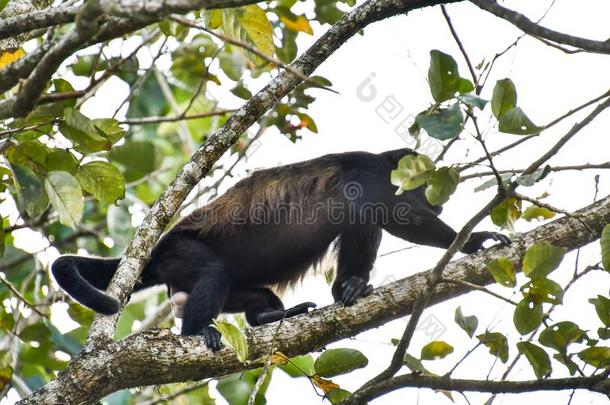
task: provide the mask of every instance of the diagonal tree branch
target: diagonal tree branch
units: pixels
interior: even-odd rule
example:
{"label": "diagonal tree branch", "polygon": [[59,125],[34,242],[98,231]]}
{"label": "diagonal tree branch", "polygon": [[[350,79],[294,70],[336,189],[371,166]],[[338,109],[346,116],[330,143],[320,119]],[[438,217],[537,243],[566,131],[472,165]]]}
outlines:
{"label": "diagonal tree branch", "polygon": [[[21,402],[23,404],[39,404],[92,403],[116,390],[138,386],[162,384],[220,376],[243,370],[233,351],[226,347],[215,353],[208,350],[200,337],[183,337],[174,335],[168,330],[147,330],[118,342],[112,342],[84,351],[54,380]],[[276,349],[291,357],[317,350],[329,344],[379,326],[410,313],[416,300],[426,289],[430,271],[425,271],[376,289],[371,295],[358,301],[351,307],[335,304],[315,310],[308,314],[285,319],[279,332],[276,323],[246,330],[251,360],[268,354],[272,343]],[[610,195],[568,217],[562,217],[523,234],[510,247],[494,248],[448,263],[443,275],[453,280],[462,280],[478,285],[493,284],[493,279],[486,269],[486,264],[495,257],[504,256],[513,262],[518,270],[525,251],[536,242],[545,241],[572,251],[598,239],[605,224],[610,223]],[[472,291],[468,284],[450,282],[438,284],[429,302],[436,304]],[[250,367],[261,366],[253,363]],[[395,380],[386,380],[394,384]]]}
{"label": "diagonal tree branch", "polygon": [[560,44],[573,46],[588,52],[607,54],[610,53],[610,42],[593,40],[567,34],[540,26],[522,14],[504,7],[494,0],[468,0],[472,3],[476,5],[480,8],[491,13],[500,18],[504,19],[517,27],[527,34],[538,38],[542,38]]}

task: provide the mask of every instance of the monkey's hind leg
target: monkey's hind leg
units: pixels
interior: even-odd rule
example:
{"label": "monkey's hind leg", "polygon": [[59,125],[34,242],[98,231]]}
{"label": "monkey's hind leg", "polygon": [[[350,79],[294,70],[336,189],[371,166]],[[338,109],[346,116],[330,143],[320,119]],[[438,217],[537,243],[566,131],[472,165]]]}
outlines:
{"label": "monkey's hind leg", "polygon": [[284,309],[284,305],[281,301],[270,289],[261,287],[257,287],[243,290],[231,291],[228,298],[223,311],[228,312],[245,312],[246,319],[251,326],[256,326],[269,323],[308,312],[310,308],[315,308],[317,304],[310,302],[305,302],[288,309]]}

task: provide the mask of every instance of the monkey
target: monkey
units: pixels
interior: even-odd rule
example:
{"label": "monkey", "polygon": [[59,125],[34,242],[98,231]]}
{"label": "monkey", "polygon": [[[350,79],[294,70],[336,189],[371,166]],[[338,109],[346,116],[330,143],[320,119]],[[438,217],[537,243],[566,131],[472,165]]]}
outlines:
{"label": "monkey", "polygon": [[[403,156],[418,153],[405,148],[376,154],[367,152],[346,152],[326,155],[307,161],[256,171],[238,182],[222,195],[178,221],[159,241],[153,249],[134,291],[162,284],[168,285],[170,295],[179,292],[188,293],[183,316],[181,335],[203,335],[206,346],[215,351],[221,347],[220,334],[211,324],[220,313],[243,313],[251,327],[309,312],[316,304],[307,301],[286,310],[277,293],[293,286],[331,250],[336,256],[336,277],[330,289],[334,300],[348,306],[373,291],[368,278],[375,261],[383,230],[412,243],[448,249],[457,233],[437,217],[443,208],[429,203],[424,195],[424,186],[397,195],[389,175]],[[52,272],[59,285],[75,300],[101,314],[114,314],[120,310],[120,302],[104,293],[119,264],[120,258],[101,258],[64,255],[53,263]],[[467,255],[482,250],[484,241],[493,240],[505,246],[512,242],[499,232],[473,232],[461,251]]]}

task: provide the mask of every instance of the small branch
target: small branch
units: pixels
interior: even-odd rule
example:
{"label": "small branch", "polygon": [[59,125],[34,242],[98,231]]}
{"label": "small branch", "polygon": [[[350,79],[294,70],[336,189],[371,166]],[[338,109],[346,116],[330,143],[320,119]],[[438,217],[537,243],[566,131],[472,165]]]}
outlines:
{"label": "small branch", "polygon": [[175,122],[179,121],[195,119],[204,118],[215,116],[222,116],[237,111],[234,109],[219,109],[221,110],[210,111],[201,113],[186,115],[181,115],[169,117],[157,116],[138,118],[129,118],[119,122],[121,124],[135,125],[139,125],[156,124],[166,122]]}
{"label": "small branch", "polygon": [[[610,169],[610,162],[604,162],[606,163],[592,164],[571,165],[563,166],[549,166],[549,170],[553,172],[566,171],[570,171],[572,170],[577,171],[591,169]],[[493,176],[495,172],[490,171],[486,172],[479,172],[460,176],[460,181],[463,181],[471,179],[476,179],[487,176]],[[516,175],[523,172],[526,169],[507,169],[505,170],[498,170],[498,173],[503,174],[507,174],[512,173]]]}
{"label": "small branch", "polygon": [[407,387],[428,388],[440,390],[463,392],[470,391],[494,393],[520,393],[538,391],[556,391],[570,389],[585,389],[595,392],[610,394],[610,384],[606,379],[604,373],[590,377],[580,377],[522,381],[498,381],[453,379],[445,377],[412,374],[402,375],[379,383],[366,389],[342,402],[341,405],[356,404],[361,404],[396,390]]}
{"label": "small branch", "polygon": [[458,284],[469,288],[473,290],[481,291],[494,297],[504,301],[512,305],[516,306],[517,304],[516,302],[499,294],[492,291],[482,286],[462,280],[443,277],[441,281],[444,282]]}
{"label": "small branch", "polygon": [[22,302],[29,308],[40,316],[44,318],[48,318],[48,315],[43,313],[33,304],[28,301],[11,283],[7,280],[3,274],[0,274],[0,283],[4,284],[7,288],[9,290]]}

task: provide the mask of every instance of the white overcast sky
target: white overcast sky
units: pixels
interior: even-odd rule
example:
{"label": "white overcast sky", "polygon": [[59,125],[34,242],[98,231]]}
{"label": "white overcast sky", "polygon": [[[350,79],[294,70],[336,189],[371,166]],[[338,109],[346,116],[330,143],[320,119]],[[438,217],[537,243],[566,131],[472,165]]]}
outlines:
{"label": "white overcast sky", "polygon": [[[358,150],[377,152],[408,146],[394,130],[398,122],[428,107],[431,100],[426,78],[430,49],[437,49],[450,54],[458,61],[462,76],[468,77],[466,66],[437,6],[374,24],[345,44],[315,72],[331,80],[338,95],[319,90],[311,92],[318,98],[308,112],[316,121],[320,133],[306,135],[294,145],[275,131],[267,131],[258,148],[238,169],[236,181],[250,170],[307,159],[328,153]],[[516,84],[520,105],[536,124],[542,125],[610,88],[610,58],[591,54],[567,55],[527,36],[498,62],[482,96],[489,99],[495,80],[510,76]],[[435,319],[447,330],[437,337],[455,346],[455,352],[443,361],[424,363],[432,371],[443,375],[474,343],[453,321],[454,310],[459,304],[466,315],[476,314],[479,318],[479,334],[486,328],[508,334],[511,354],[516,352],[517,333],[512,325],[512,309],[508,304],[480,293],[472,293],[430,308],[422,318],[422,323]],[[456,28],[474,64],[488,60],[518,37],[521,33],[509,24],[499,20],[467,2],[447,6]],[[604,0],[567,1],[558,0],[543,22],[546,27],[598,40],[610,37],[608,22],[610,3]],[[405,318],[328,347],[353,347],[363,351],[370,361],[368,368],[332,380],[353,391],[387,365],[393,351],[389,339],[399,337],[406,323]],[[533,197],[547,191],[552,194],[546,202],[568,210],[572,210],[591,204],[594,192],[593,171],[552,174],[543,184],[521,191]],[[605,162],[610,154],[609,111],[583,131],[549,162],[553,165]],[[576,320],[582,328],[596,329],[600,325],[587,298],[608,293],[610,276],[597,273],[577,283],[565,297],[565,305],[554,312],[553,321]],[[392,278],[400,278],[431,268],[443,253],[440,249],[419,247],[379,258],[372,281],[376,286]],[[473,189],[483,181],[475,180],[461,184],[440,218],[457,229],[491,197],[493,191],[475,193]],[[545,151],[576,121],[569,120],[495,161],[500,168],[523,168]],[[306,379],[293,380],[276,371],[267,395],[268,404],[309,404],[319,402]],[[112,81],[99,90],[98,97],[84,104],[83,111],[92,118],[112,116],[119,95],[126,95],[127,88],[117,81]],[[498,362],[493,368],[493,357],[480,348],[453,375],[460,378],[498,378],[506,368]],[[310,277],[294,292],[285,297],[287,306],[304,301],[315,301],[321,306],[331,303],[330,289],[322,277]],[[429,390],[406,389],[378,399],[374,404],[451,404],[448,399]],[[498,396],[494,404],[530,403],[567,403],[569,391]],[[469,140],[461,142],[452,149],[444,162],[449,163],[468,161],[481,156],[480,146]],[[508,1],[502,4],[525,13],[534,21],[542,15],[551,2],[547,0],[534,2]],[[489,133],[488,144],[492,151],[515,140],[517,136],[496,133],[493,121],[482,120],[483,129]],[[383,120],[375,110],[389,96],[404,108],[396,120]],[[573,272],[575,254],[569,254],[552,278],[564,285]],[[358,96],[358,85],[371,76],[377,95],[371,102],[362,101]],[[385,234],[379,254],[406,247],[408,243]],[[582,250],[580,257],[581,267],[599,261],[599,249],[593,245]],[[510,375],[516,379],[535,378],[528,363],[522,359]],[[603,396],[578,391],[571,404],[601,403]],[[416,335],[409,352],[417,356],[421,347],[432,339],[421,329]],[[610,191],[608,176],[601,172],[600,198]],[[471,404],[484,403],[488,394],[467,393]],[[519,221],[515,229],[521,233],[537,225]],[[237,107],[240,101],[226,95],[223,107]],[[562,365],[554,362],[555,376],[567,376]],[[476,229],[497,230],[487,219]],[[312,36],[301,41],[300,52],[316,38]],[[316,37],[328,28],[313,24]],[[466,405],[465,399],[456,393],[454,403]],[[209,88],[216,95],[226,93],[226,88]],[[493,288],[508,297],[513,293],[509,289]]]}

